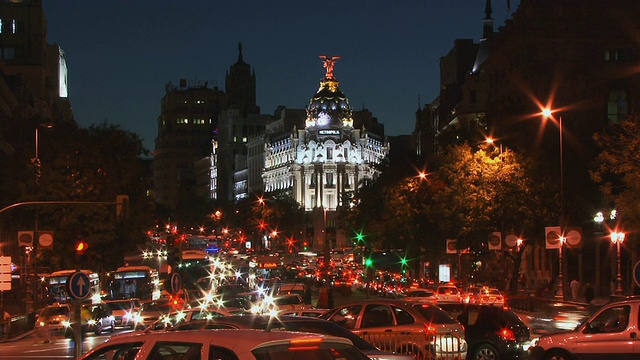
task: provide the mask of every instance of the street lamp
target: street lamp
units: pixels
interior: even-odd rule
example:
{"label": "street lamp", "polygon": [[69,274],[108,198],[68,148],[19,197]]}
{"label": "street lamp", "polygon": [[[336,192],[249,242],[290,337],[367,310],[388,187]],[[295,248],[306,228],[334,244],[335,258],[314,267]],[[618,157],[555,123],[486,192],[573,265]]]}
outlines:
{"label": "street lamp", "polygon": [[[560,166],[560,233],[559,264],[560,268],[558,278],[559,282],[558,291],[556,295],[557,298],[564,299],[563,284],[563,246],[566,239],[564,236],[565,232],[565,216],[564,193],[564,165],[563,142],[563,123],[562,116],[559,116],[557,121],[559,129],[559,144]],[[545,120],[550,119],[556,120],[552,114],[558,110],[553,110],[547,107],[542,109],[541,113]]]}
{"label": "street lamp", "polygon": [[[38,269],[38,259],[37,261],[38,254],[39,236],[38,232],[39,220],[39,208],[38,204],[39,196],[39,185],[41,174],[41,163],[39,155],[39,140],[40,136],[39,131],[40,127],[49,129],[53,127],[52,123],[44,122],[46,123],[38,123],[35,127],[35,146],[34,157],[31,161],[35,168],[34,175],[34,202],[35,200],[34,220],[33,251],[33,274],[36,279],[37,277]],[[32,297],[31,299],[33,303],[29,305],[37,304],[38,299],[37,298],[38,291],[37,290],[37,280],[33,282]]]}
{"label": "street lamp", "polygon": [[625,238],[625,234],[621,232],[612,232],[610,236],[612,243],[616,245],[617,249],[617,269],[616,284],[615,295],[619,296],[623,295],[622,283],[621,270],[621,251],[620,247],[621,243],[623,243]]}

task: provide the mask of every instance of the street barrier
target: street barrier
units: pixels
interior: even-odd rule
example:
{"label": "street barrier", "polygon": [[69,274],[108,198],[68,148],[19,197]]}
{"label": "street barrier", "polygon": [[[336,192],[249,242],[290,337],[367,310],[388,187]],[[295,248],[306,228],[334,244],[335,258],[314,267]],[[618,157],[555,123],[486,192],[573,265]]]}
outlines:
{"label": "street barrier", "polygon": [[3,320],[0,324],[0,341],[5,341],[19,336],[33,330],[35,322],[35,313],[29,313],[24,315],[14,316],[9,319]]}
{"label": "street barrier", "polygon": [[466,342],[456,334],[430,334],[423,332],[411,332],[407,331],[395,332],[375,332],[370,331],[359,334],[363,339],[375,346],[382,351],[386,351],[413,356],[415,359],[431,359],[454,360],[460,360],[466,358],[467,347]]}

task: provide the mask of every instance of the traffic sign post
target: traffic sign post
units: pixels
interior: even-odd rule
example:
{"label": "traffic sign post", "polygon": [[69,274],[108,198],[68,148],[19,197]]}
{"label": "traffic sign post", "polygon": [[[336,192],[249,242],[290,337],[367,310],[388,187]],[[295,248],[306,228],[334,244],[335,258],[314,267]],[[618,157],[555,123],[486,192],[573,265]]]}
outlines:
{"label": "traffic sign post", "polygon": [[74,319],[72,328],[74,331],[74,350],[75,358],[77,359],[81,357],[83,352],[81,314],[81,300],[87,298],[90,292],[90,281],[88,275],[80,271],[77,271],[70,275],[67,280],[67,286],[69,295],[74,298],[73,307]]}
{"label": "traffic sign post", "polygon": [[11,256],[0,256],[0,291],[6,291],[11,290]]}
{"label": "traffic sign post", "polygon": [[170,277],[170,289],[169,289],[172,294],[176,294],[179,293],[182,288],[182,280],[180,274],[176,273],[172,273]]}
{"label": "traffic sign post", "polygon": [[640,261],[637,261],[635,265],[634,264],[633,274],[633,278],[636,285],[636,286],[640,287]]}
{"label": "traffic sign post", "polygon": [[90,281],[88,275],[80,271],[78,271],[69,276],[67,283],[68,291],[69,295],[75,299],[81,300],[87,298],[89,294],[90,290]]}

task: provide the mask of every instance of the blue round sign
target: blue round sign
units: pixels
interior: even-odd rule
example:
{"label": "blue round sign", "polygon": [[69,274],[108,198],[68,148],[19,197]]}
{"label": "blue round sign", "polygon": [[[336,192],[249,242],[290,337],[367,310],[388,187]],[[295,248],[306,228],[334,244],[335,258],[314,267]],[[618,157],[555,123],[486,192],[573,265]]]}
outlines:
{"label": "blue round sign", "polygon": [[181,276],[177,273],[173,273],[170,278],[170,289],[171,293],[176,294],[182,289],[182,281]]}
{"label": "blue round sign", "polygon": [[67,286],[69,295],[75,299],[84,299],[89,296],[91,286],[90,285],[90,281],[88,275],[82,272],[74,272],[67,280]]}

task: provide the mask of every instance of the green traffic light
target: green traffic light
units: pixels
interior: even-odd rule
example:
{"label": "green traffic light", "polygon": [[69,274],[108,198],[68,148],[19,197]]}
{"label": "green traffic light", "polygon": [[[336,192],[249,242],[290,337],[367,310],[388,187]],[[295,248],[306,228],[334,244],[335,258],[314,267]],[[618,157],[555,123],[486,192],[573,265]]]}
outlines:
{"label": "green traffic light", "polygon": [[408,264],[408,259],[407,261],[406,257],[402,257],[404,258],[401,258],[400,262],[402,267],[407,266]]}
{"label": "green traffic light", "polygon": [[361,232],[356,233],[356,245],[360,243],[360,242],[364,242],[364,239],[365,235]]}
{"label": "green traffic light", "polygon": [[366,260],[365,258],[365,265],[368,267],[372,265],[373,263],[372,259],[371,258],[367,258]]}

